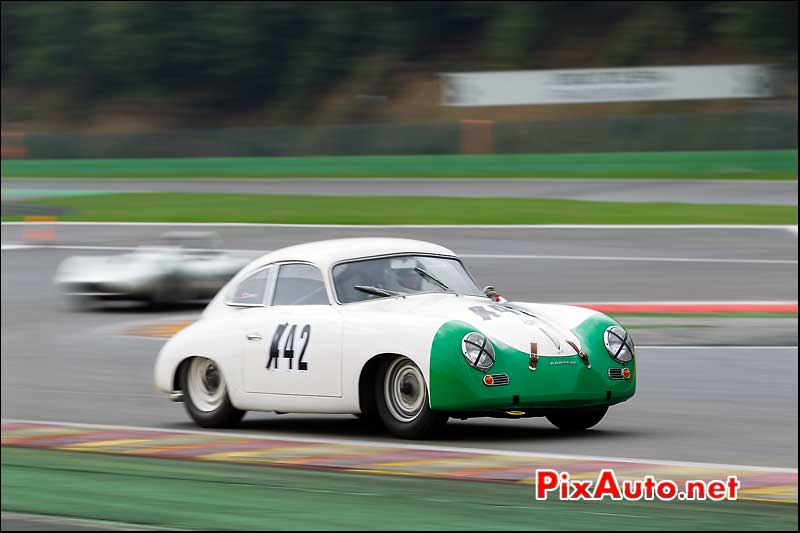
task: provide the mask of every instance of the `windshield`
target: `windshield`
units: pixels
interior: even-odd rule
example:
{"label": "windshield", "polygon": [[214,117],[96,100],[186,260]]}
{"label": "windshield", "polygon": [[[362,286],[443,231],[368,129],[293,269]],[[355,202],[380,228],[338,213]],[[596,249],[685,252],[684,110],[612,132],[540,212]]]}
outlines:
{"label": "windshield", "polygon": [[335,266],[333,270],[334,284],[338,299],[342,303],[349,303],[397,295],[431,292],[453,292],[470,295],[482,295],[482,292],[469,275],[459,260],[450,258],[414,255],[369,259],[344,263]]}

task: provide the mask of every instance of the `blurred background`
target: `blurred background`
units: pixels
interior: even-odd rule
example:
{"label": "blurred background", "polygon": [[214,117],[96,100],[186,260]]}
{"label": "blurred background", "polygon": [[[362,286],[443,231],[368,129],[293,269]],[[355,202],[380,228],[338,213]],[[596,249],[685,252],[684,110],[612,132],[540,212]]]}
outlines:
{"label": "blurred background", "polygon": [[[797,2],[446,2],[2,2],[2,125],[5,157],[24,156],[35,158],[100,157],[437,154],[493,151],[507,153],[754,148],[785,148],[797,145]],[[704,80],[688,77],[691,88],[681,95],[673,85],[681,69],[652,72],[613,81],[596,78],[533,79],[534,87],[559,83],[560,97],[500,95],[488,107],[457,93],[446,73],[739,64],[760,65]],[[704,95],[702,83],[717,85],[720,94]],[[461,92],[477,88],[475,79],[466,78]],[[488,125],[464,124],[465,120],[489,121]]]}

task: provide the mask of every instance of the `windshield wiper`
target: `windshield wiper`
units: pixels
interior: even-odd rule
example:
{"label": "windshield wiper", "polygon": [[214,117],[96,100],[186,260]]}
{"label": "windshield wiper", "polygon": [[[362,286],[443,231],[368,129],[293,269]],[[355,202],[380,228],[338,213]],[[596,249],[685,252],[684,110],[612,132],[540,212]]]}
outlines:
{"label": "windshield wiper", "polygon": [[437,278],[420,267],[415,267],[414,270],[418,273],[424,277],[428,279],[437,285],[445,291],[450,292],[456,292],[450,290],[448,286]]}
{"label": "windshield wiper", "polygon": [[365,293],[374,295],[387,297],[396,296],[405,296],[406,293],[381,288],[372,286],[361,285],[357,285],[353,287],[354,289]]}

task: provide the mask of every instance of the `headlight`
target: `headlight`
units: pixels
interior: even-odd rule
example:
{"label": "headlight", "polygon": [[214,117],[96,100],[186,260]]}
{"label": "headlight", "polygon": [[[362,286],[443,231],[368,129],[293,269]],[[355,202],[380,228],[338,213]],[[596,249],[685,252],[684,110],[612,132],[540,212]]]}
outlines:
{"label": "headlight", "polygon": [[604,340],[606,348],[609,354],[613,359],[622,364],[626,364],[633,359],[635,353],[635,349],[633,341],[630,335],[620,326],[612,326],[607,328],[604,334]]}
{"label": "headlight", "polygon": [[487,337],[480,333],[473,332],[464,336],[462,340],[462,353],[469,364],[475,368],[485,372],[495,363],[495,354],[492,344]]}

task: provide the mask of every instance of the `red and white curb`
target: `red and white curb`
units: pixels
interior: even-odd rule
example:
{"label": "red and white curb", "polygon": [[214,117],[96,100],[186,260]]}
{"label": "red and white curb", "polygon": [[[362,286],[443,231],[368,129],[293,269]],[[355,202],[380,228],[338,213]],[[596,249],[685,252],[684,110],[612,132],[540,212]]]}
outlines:
{"label": "red and white curb", "polygon": [[744,314],[758,313],[771,314],[777,313],[782,314],[798,313],[798,301],[659,301],[637,302],[574,303],[570,304],[589,308],[608,314],[618,314],[622,313],[633,314]]}
{"label": "red and white curb", "polygon": [[740,499],[797,503],[797,469],[635,459],[487,450],[399,443],[257,435],[232,432],[211,432],[49,422],[2,420],[2,445],[6,446],[192,460],[380,474],[407,475],[432,478],[534,484],[536,468],[555,468],[570,472],[575,479],[594,479],[601,470],[611,468],[623,479],[652,475],[676,480],[711,480],[730,475],[736,475],[741,482]]}

